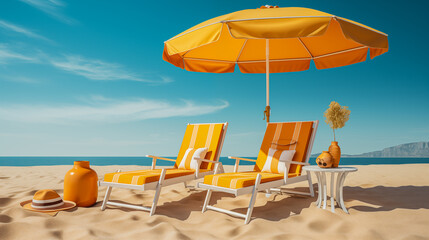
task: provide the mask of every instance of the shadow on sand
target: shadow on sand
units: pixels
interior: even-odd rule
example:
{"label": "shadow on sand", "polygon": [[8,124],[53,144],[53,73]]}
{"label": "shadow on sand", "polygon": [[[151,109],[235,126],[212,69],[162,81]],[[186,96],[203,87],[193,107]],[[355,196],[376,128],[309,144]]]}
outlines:
{"label": "shadow on sand", "polygon": [[[429,209],[429,186],[407,186],[393,187],[377,186],[372,188],[352,187],[344,187],[344,199],[346,203],[350,201],[358,201],[373,206],[361,205],[356,205],[348,208],[364,212],[389,211],[400,208],[407,209]],[[275,221],[287,218],[292,215],[300,214],[303,209],[307,208],[317,200],[317,186],[315,183],[316,196],[312,198],[293,194],[280,200],[276,200],[277,196],[267,201],[266,205],[254,207],[252,217]],[[190,195],[177,201],[166,202],[158,206],[155,214],[166,216],[180,220],[184,220],[188,219],[191,213],[196,211],[200,213],[207,192],[194,189],[188,189]],[[247,198],[243,198],[236,203],[232,203],[233,206],[239,205],[243,207],[228,209],[230,210],[245,214],[250,200],[250,194]],[[220,200],[224,198],[235,198],[232,194],[218,192],[214,192],[211,198],[210,205],[216,204]],[[119,207],[113,207],[126,212],[132,212],[137,210]],[[299,187],[292,190],[296,191],[307,192],[309,188]],[[100,207],[102,202],[98,201],[93,207]],[[126,203],[125,201],[114,200],[115,202]],[[260,193],[259,196],[264,193]]]}
{"label": "shadow on sand", "polygon": [[[292,195],[291,196],[278,201],[276,200],[277,196],[275,196],[263,206],[255,207],[253,211],[252,217],[262,218],[273,221],[277,221],[289,217],[291,213],[298,214],[305,208],[309,207],[311,203],[315,201],[315,198]],[[186,220],[193,211],[201,212],[206,195],[206,191],[192,190],[188,190],[194,193],[180,200],[165,203],[157,209],[157,214],[179,219],[182,220]],[[234,200],[234,195],[220,192],[213,192],[210,202],[210,205],[214,205],[220,200],[225,198],[230,200]],[[238,204],[243,207],[230,209],[230,210],[245,214],[250,200],[250,194],[238,201]],[[296,188],[292,190],[306,192],[309,188]],[[230,205],[237,205],[233,203]]]}
{"label": "shadow on sand", "polygon": [[[187,220],[192,212],[196,211],[200,212],[206,196],[206,191],[202,191],[193,189],[187,189],[191,194],[188,196],[177,201],[165,202],[162,204],[158,203],[156,210],[155,215],[162,215],[166,216],[180,220]],[[233,195],[222,193],[214,193],[211,198],[211,202],[214,202],[224,197],[230,197]],[[134,212],[139,210],[132,209],[121,207],[111,206],[106,207],[118,209],[125,212]],[[152,191],[147,193],[145,196],[146,199],[153,198],[154,196],[154,191]],[[120,203],[130,204],[131,203],[119,200],[111,199],[109,200]],[[91,207],[101,207],[103,201],[99,201]],[[151,203],[143,206],[151,207]],[[137,204],[133,205],[140,206],[142,205]],[[138,198],[143,198],[142,196]]]}
{"label": "shadow on sand", "polygon": [[364,206],[360,205],[349,207],[359,211],[371,212],[380,211],[389,211],[400,208],[405,209],[429,209],[429,186],[410,186],[389,187],[381,186],[377,186],[369,188],[355,187],[344,187],[344,198],[345,202],[355,200],[375,206]]}

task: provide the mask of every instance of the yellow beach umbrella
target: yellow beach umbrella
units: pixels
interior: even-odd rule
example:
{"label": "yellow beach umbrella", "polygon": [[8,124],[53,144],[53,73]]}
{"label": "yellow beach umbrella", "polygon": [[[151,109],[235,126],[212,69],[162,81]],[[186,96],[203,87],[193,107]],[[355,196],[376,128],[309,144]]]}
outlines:
{"label": "yellow beach umbrella", "polygon": [[270,118],[269,95],[269,74],[272,73],[301,71],[309,69],[310,64],[313,60],[317,69],[323,69],[344,66],[365,61],[369,50],[371,59],[388,51],[388,41],[387,34],[353,21],[330,14],[311,9],[295,7],[281,8],[269,6],[264,6],[260,8],[238,11],[208,20],[189,29],[166,41],[164,46],[163,59],[182,69],[198,72],[227,73],[233,72],[237,64],[242,73],[266,73],[266,108],[264,112],[268,123]]}

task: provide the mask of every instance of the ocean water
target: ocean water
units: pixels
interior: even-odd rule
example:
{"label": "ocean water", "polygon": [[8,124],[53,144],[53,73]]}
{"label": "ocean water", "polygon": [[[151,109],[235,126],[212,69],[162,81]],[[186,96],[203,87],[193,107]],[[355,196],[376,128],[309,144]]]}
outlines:
{"label": "ocean water", "polygon": [[[73,161],[90,161],[90,165],[132,165],[151,166],[152,160],[151,158],[141,157],[55,157],[49,156],[51,157],[0,157],[0,166],[38,166],[61,165],[73,165]],[[340,160],[340,165],[360,165],[383,164],[406,164],[429,163],[429,158],[353,158],[345,157]],[[224,165],[235,165],[235,160],[228,159],[227,157],[221,157],[220,160]],[[171,166],[175,164],[167,161],[158,160],[157,163],[158,166]],[[253,162],[241,161],[239,165],[253,165]],[[316,165],[315,158],[310,158],[310,164]],[[257,159],[253,157],[248,157],[252,159]]]}

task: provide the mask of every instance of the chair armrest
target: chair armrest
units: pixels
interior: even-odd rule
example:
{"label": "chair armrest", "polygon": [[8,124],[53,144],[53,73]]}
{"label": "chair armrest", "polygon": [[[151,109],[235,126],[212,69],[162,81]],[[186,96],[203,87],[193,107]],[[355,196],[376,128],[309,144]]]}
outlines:
{"label": "chair armrest", "polygon": [[163,160],[167,161],[176,162],[175,160],[167,158],[155,156],[150,155],[146,155],[146,157],[154,159],[152,161],[151,171],[152,170],[154,170],[156,166],[156,163],[157,159]]}
{"label": "chair armrest", "polygon": [[245,158],[238,157],[228,156],[229,159],[235,159],[236,161],[235,165],[234,166],[234,173],[237,173],[238,171],[239,164],[240,160],[248,161],[253,162],[257,163],[256,162],[256,160]]}
{"label": "chair armrest", "polygon": [[[198,162],[200,166],[201,162],[205,162],[212,163],[215,165],[215,169],[214,174],[218,174],[217,173],[220,165],[221,167],[221,172],[224,172],[223,168],[222,163],[218,161],[214,161],[202,158],[193,158],[198,161]],[[200,173],[200,169],[198,168],[195,172],[195,176],[198,178]]]}
{"label": "chair armrest", "polygon": [[306,166],[311,164],[303,162],[289,161],[282,161],[282,162],[294,164]]}
{"label": "chair armrest", "polygon": [[[200,163],[201,162],[207,162],[215,164],[215,169],[214,174],[217,174],[219,166],[221,166],[221,172],[224,172],[223,168],[222,163],[218,161],[214,161],[206,159],[198,158],[193,158],[196,160]],[[198,179],[199,175],[199,169],[200,171],[199,167],[196,171],[196,176]]]}
{"label": "chair armrest", "polygon": [[289,162],[289,161],[285,161],[281,163],[285,164],[284,165],[284,185],[288,184],[287,183],[287,181],[289,173],[289,169],[287,165],[287,162]]}
{"label": "chair armrest", "polygon": [[289,170],[287,166],[287,163],[301,165],[311,165],[308,163],[299,162],[293,161],[282,161],[282,164],[283,162],[285,168],[284,173],[284,183],[286,186],[289,172]]}
{"label": "chair armrest", "polygon": [[239,157],[228,156],[229,159],[244,160],[245,161],[256,162],[256,160],[252,159],[245,158]]}
{"label": "chair armrest", "polygon": [[150,155],[146,155],[145,157],[152,158],[154,158],[167,161],[176,162],[176,160],[162,157]]}
{"label": "chair armrest", "polygon": [[198,158],[195,157],[194,159],[198,161],[208,162],[211,163],[218,164],[219,162],[218,161],[214,161],[206,159]]}

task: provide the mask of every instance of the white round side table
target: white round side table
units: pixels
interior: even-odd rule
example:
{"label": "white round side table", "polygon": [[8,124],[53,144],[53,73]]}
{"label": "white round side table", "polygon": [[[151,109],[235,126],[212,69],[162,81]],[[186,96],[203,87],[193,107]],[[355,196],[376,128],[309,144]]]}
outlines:
{"label": "white round side table", "polygon": [[326,173],[331,173],[331,184],[330,188],[331,192],[330,194],[331,206],[331,211],[335,213],[334,194],[333,195],[334,189],[334,182],[336,172],[337,174],[337,180],[335,186],[335,199],[338,204],[344,212],[349,213],[344,204],[343,197],[343,185],[346,177],[348,173],[357,171],[358,169],[354,167],[344,167],[340,166],[336,168],[321,168],[317,166],[304,166],[303,170],[310,174],[310,172],[314,172],[318,180],[318,198],[316,204],[319,209],[323,204],[323,209],[326,209],[327,201],[327,188]]}

